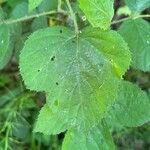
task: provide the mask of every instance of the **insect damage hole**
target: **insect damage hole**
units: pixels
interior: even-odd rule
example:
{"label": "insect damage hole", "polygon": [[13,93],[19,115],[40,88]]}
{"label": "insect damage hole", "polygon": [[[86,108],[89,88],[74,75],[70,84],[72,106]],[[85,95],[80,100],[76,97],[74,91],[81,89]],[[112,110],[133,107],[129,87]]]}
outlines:
{"label": "insect damage hole", "polygon": [[58,81],[57,83],[56,81],[56,85],[59,85]]}
{"label": "insect damage hole", "polygon": [[63,32],[61,28],[59,32],[62,33]]}
{"label": "insect damage hole", "polygon": [[51,61],[54,61],[55,60],[55,56],[52,56],[51,59]]}

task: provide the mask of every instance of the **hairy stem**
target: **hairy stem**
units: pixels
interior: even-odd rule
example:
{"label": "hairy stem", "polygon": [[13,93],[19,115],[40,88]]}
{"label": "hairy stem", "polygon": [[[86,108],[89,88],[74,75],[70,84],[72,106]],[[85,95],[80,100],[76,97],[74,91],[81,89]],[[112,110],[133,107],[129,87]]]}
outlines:
{"label": "hairy stem", "polygon": [[111,25],[116,24],[123,22],[127,20],[133,19],[144,18],[149,18],[150,16],[150,14],[146,14],[144,15],[140,15],[132,17],[131,16],[118,20],[112,22]]}
{"label": "hairy stem", "polygon": [[26,16],[13,20],[9,20],[11,19],[5,20],[0,22],[0,25],[5,24],[11,24],[25,21],[35,18],[37,18],[43,16],[57,14],[61,13],[59,14],[63,14],[67,15],[67,12],[63,11],[59,11],[53,10],[54,11],[45,12],[41,13],[28,16]]}

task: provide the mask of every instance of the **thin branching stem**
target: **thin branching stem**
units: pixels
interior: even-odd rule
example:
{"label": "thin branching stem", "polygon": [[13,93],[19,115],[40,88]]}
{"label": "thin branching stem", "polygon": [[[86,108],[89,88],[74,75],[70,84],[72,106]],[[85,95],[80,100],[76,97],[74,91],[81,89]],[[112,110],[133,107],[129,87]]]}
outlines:
{"label": "thin branching stem", "polygon": [[123,22],[127,20],[133,19],[144,18],[149,18],[150,16],[150,14],[146,14],[144,15],[138,15],[133,17],[131,16],[118,20],[112,22],[111,25],[117,24]]}
{"label": "thin branching stem", "polygon": [[38,13],[40,14],[29,15],[31,16],[26,16],[13,20],[10,19],[6,20],[0,22],[0,25],[5,24],[12,24],[25,21],[35,18],[36,18],[48,15],[61,14],[67,15],[67,12],[65,11],[59,11],[53,10],[53,11]]}

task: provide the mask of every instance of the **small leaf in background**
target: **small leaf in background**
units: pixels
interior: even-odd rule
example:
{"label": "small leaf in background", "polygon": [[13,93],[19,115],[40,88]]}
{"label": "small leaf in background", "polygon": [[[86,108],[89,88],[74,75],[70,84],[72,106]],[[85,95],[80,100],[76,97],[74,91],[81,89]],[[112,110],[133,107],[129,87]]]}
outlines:
{"label": "small leaf in background", "polygon": [[128,16],[126,15],[131,15],[132,12],[131,11],[128,6],[122,6],[124,7],[120,7],[117,11],[117,15],[119,16],[124,15]]}
{"label": "small leaf in background", "polygon": [[115,148],[112,137],[110,133],[109,129],[106,124],[107,123],[98,123],[100,124],[92,128],[92,130],[88,131],[90,132],[86,134],[81,131],[76,130],[74,129],[68,130],[65,136],[65,138],[63,142],[62,150],[95,150],[115,150]]}
{"label": "small leaf in background", "polygon": [[15,138],[24,139],[25,140],[26,139],[28,134],[29,134],[30,130],[30,124],[24,119],[26,118],[24,118],[20,115],[16,116],[16,117],[12,122],[12,127],[13,125],[12,132],[13,136],[17,137]]}
{"label": "small leaf in background", "polygon": [[[150,24],[144,20],[142,19],[137,19],[133,20],[125,21],[120,27],[118,32],[123,36],[124,40],[128,43],[130,50],[132,53],[132,58],[133,56],[132,62],[132,66],[136,68],[140,69],[144,71],[150,71]],[[133,32],[130,32],[131,31]]]}
{"label": "small leaf in background", "polygon": [[43,0],[29,0],[29,11],[31,11],[37,7]]}
{"label": "small leaf in background", "polygon": [[146,92],[143,91],[135,85],[134,85],[131,83],[126,81],[122,81],[119,87],[118,96],[114,104],[108,113],[108,119],[110,122],[111,123],[120,124],[121,126],[132,127],[140,126],[149,121],[150,121],[150,100]]}
{"label": "small leaf in background", "polygon": [[9,61],[12,55],[12,52],[13,48],[11,46],[10,41],[11,43],[10,38],[10,31],[8,27],[9,26],[4,25],[0,25],[0,70],[3,69],[3,68]]}
{"label": "small leaf in background", "polygon": [[19,3],[22,1],[18,0],[7,0],[8,5],[13,8]]}
{"label": "small leaf in background", "polygon": [[38,17],[40,18],[36,18],[33,20],[31,28],[32,28],[32,31],[34,31],[44,28],[48,27],[48,24],[47,17]]}
{"label": "small leaf in background", "polygon": [[126,3],[131,10],[134,11],[140,12],[149,7],[150,7],[150,0],[125,0],[126,2]]}
{"label": "small leaf in background", "polygon": [[11,18],[15,19],[23,17],[28,15],[28,3],[26,2],[19,2],[21,3],[17,3],[17,4],[14,8],[10,15]]}
{"label": "small leaf in background", "polygon": [[84,12],[87,18],[94,28],[95,27],[99,27],[104,29],[108,29],[110,26],[113,15],[114,15],[114,11],[113,6],[114,0],[79,0],[81,10]]}

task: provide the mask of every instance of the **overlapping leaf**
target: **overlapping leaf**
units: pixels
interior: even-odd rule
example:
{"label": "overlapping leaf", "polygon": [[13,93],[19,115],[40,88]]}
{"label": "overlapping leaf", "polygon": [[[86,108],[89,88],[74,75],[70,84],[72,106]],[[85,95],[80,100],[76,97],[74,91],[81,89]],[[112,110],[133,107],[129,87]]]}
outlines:
{"label": "overlapping leaf", "polygon": [[114,14],[113,3],[115,1],[111,0],[79,0],[80,6],[80,7],[85,14],[87,18],[94,28],[95,27],[100,27],[104,29],[108,29],[110,26],[111,20]]}
{"label": "overlapping leaf", "polygon": [[[132,53],[133,61],[132,63],[133,67],[140,69],[144,71],[150,71],[150,36],[150,24],[142,19],[134,19],[136,20],[131,20],[124,22],[121,26],[119,30],[119,32],[123,37],[128,44]],[[130,32],[131,31],[133,32]]]}

